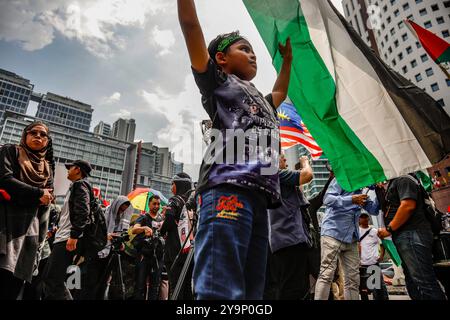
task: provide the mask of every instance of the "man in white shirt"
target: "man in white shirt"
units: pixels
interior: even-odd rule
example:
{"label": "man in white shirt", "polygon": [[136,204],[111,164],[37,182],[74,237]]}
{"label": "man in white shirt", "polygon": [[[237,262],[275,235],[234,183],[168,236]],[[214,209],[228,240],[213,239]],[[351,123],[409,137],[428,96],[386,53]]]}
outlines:
{"label": "man in white shirt", "polygon": [[[359,219],[359,231],[360,239],[359,246],[361,265],[360,269],[361,281],[360,292],[362,300],[368,300],[368,295],[371,291],[367,289],[366,281],[371,274],[367,274],[367,269],[371,266],[375,265],[379,267],[379,263],[383,260],[385,251],[383,245],[380,250],[381,241],[377,234],[377,229],[370,227],[369,224],[370,219],[368,213],[362,212]],[[382,274],[381,275],[381,288],[372,290],[374,300],[389,300],[386,286],[384,282]]]}

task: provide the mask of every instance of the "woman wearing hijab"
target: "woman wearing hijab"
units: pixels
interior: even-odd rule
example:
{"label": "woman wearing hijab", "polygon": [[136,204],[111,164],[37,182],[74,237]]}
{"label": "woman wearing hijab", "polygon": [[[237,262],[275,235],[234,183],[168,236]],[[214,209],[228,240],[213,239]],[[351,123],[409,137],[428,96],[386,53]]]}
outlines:
{"label": "woman wearing hijab", "polygon": [[10,201],[0,200],[0,300],[12,300],[17,299],[25,280],[31,283],[33,272],[36,267],[39,246],[45,239],[48,227],[49,205],[53,199],[53,180],[55,163],[53,157],[53,149],[48,127],[43,122],[33,122],[25,128],[19,145],[8,144],[0,148],[0,186],[10,197]]}
{"label": "woman wearing hijab", "polygon": [[83,292],[81,298],[82,300],[104,299],[103,295],[106,288],[106,279],[102,278],[105,274],[111,251],[111,241],[114,236],[120,235],[122,231],[128,230],[131,216],[133,213],[133,208],[130,204],[129,199],[125,196],[119,196],[106,209],[105,214],[108,238],[108,242],[104,249],[98,252],[98,257],[91,258],[87,261],[85,282],[84,285],[82,283]]}

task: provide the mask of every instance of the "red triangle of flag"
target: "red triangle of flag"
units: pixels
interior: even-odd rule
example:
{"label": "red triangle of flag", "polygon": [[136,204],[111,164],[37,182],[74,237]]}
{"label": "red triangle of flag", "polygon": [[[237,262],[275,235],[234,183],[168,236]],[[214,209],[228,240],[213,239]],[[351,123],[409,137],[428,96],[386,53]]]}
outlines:
{"label": "red triangle of flag", "polygon": [[435,62],[439,59],[450,46],[450,44],[443,39],[439,37],[433,33],[427,30],[410,20],[405,21],[412,27],[416,34],[419,40],[426,51],[432,58]]}

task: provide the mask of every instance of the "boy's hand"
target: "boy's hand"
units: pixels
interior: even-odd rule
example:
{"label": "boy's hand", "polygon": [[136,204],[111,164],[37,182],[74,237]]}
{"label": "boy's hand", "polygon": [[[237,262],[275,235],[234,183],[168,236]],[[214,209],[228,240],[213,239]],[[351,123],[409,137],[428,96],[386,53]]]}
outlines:
{"label": "boy's hand", "polygon": [[285,61],[292,61],[293,56],[292,54],[292,50],[290,38],[287,38],[286,42],[287,43],[283,46],[280,42],[278,46],[280,53]]}

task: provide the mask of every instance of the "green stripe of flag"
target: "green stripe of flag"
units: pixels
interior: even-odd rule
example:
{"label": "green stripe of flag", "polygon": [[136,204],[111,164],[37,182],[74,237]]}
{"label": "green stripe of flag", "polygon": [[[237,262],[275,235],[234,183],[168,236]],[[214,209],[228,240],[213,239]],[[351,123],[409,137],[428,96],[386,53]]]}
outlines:
{"label": "green stripe of flag", "polygon": [[246,7],[265,43],[272,57],[275,68],[279,73],[282,63],[282,58],[277,47],[278,42],[284,43],[289,36],[291,40],[294,58],[288,95],[293,102],[308,128],[328,158],[338,181],[345,190],[352,191],[386,179],[382,166],[368,150],[339,114],[336,101],[336,85],[322,58],[315,47],[311,39],[307,23],[302,13],[302,9],[298,0],[283,0],[279,1],[267,0],[243,0]]}
{"label": "green stripe of flag", "polygon": [[436,63],[443,63],[450,62],[450,47],[449,47],[437,58]]}

